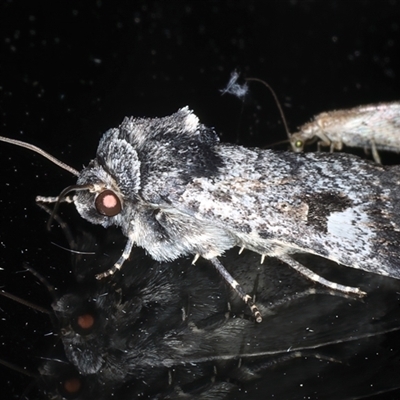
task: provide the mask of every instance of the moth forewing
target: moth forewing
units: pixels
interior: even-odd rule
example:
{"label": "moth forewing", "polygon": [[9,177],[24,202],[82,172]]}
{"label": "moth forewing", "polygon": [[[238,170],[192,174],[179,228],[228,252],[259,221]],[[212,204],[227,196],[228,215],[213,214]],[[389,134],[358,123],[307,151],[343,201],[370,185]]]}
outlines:
{"label": "moth forewing", "polygon": [[317,140],[319,146],[329,146],[331,151],[336,150],[341,150],[344,145],[350,147],[360,148],[372,151],[373,158],[377,163],[381,163],[378,151],[400,152],[400,102],[393,102],[389,103],[381,103],[355,107],[350,109],[339,110],[321,113],[315,117],[312,121],[301,126],[298,132],[291,135],[290,140],[292,149],[296,152],[302,152],[307,143]]}

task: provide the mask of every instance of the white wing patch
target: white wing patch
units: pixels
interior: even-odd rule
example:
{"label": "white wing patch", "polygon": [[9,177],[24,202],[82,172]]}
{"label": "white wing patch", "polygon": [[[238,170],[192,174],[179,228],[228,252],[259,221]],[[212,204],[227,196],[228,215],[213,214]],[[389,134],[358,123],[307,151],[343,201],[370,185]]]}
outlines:
{"label": "white wing patch", "polygon": [[371,252],[371,241],[375,235],[370,227],[372,223],[363,210],[361,205],[359,205],[340,212],[334,212],[328,216],[327,225],[328,234],[332,236],[332,240],[339,243],[354,252],[367,253]]}

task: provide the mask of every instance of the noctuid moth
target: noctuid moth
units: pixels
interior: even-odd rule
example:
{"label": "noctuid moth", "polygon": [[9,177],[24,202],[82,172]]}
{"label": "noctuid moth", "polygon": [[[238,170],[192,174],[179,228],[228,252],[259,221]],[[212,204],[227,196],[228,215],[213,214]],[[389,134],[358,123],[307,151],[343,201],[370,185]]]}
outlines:
{"label": "noctuid moth", "polygon": [[[400,279],[398,246],[400,242],[400,168],[376,165],[352,155],[336,153],[316,153],[300,154],[222,144],[214,131],[201,124],[195,114],[186,107],[165,118],[126,118],[118,128],[108,130],[100,141],[95,158],[80,173],[31,145],[2,137],[1,140],[29,148],[40,153],[77,176],[77,184],[64,189],[58,197],[36,197],[39,202],[73,201],[81,216],[91,222],[106,227],[117,225],[128,239],[122,255],[112,268],[96,277],[101,278],[115,273],[129,256],[134,245],[142,246],[156,261],[170,261],[186,255],[208,259],[232,287],[250,307],[256,320],[260,322],[262,317],[253,300],[223,266],[218,257],[233,246],[258,252],[262,261],[267,257],[275,257],[311,279],[333,289],[356,295],[365,295],[360,289],[331,282],[317,275],[292,257],[299,252],[312,253],[350,267]],[[68,194],[74,191],[75,195],[71,199]]]}

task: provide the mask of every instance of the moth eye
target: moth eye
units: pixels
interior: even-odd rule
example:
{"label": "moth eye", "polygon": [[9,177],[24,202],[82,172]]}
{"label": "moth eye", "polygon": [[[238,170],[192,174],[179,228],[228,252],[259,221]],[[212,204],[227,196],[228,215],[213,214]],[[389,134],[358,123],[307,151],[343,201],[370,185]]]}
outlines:
{"label": "moth eye", "polygon": [[111,190],[107,189],[102,192],[96,197],[95,202],[95,207],[98,212],[103,215],[111,217],[116,215],[120,213],[122,209],[121,201],[117,195]]}
{"label": "moth eye", "polygon": [[88,334],[92,331],[95,326],[96,322],[96,318],[94,314],[90,313],[84,313],[86,314],[81,314],[75,317],[71,323],[72,327],[73,327],[74,331],[83,336]]}
{"label": "moth eye", "polygon": [[77,397],[80,392],[81,391],[83,382],[82,381],[78,376],[72,376],[66,379],[65,379],[60,382],[60,387],[59,391],[64,398],[69,399],[73,399]]}

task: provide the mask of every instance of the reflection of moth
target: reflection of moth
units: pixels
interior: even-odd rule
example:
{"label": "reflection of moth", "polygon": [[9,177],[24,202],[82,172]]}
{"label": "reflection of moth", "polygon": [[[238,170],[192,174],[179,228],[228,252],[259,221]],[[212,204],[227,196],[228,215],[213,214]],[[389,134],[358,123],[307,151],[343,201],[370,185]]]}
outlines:
{"label": "reflection of moth", "polygon": [[[376,276],[366,274],[366,282],[372,277],[382,284],[380,289],[364,303],[347,299],[324,294],[305,296],[269,309],[270,319],[257,324],[238,315],[230,316],[221,311],[230,297],[227,288],[219,293],[213,274],[207,279],[206,268],[188,267],[192,270],[185,274],[184,267],[168,266],[141,266],[127,261],[126,272],[139,268],[138,287],[117,289],[118,284],[124,284],[121,277],[116,287],[93,280],[91,285],[77,285],[72,292],[64,294],[53,306],[61,328],[59,333],[67,354],[76,365],[50,357],[40,368],[39,386],[49,399],[67,400],[106,399],[131,400],[135,398],[201,399],[260,398],[255,394],[274,393],[281,399],[298,390],[298,373],[303,383],[312,382],[317,373],[326,376],[331,385],[340,377],[341,389],[354,388],[354,381],[349,380],[343,386],[343,376],[353,375],[349,366],[353,365],[359,372],[360,364],[351,362],[356,355],[366,350],[371,354],[381,349],[380,335],[399,329],[396,318],[371,319],[371,308],[386,316],[398,311],[394,293],[385,290],[385,281]],[[285,286],[292,285],[291,293],[296,293],[303,285],[299,282],[293,282],[291,275],[277,274],[263,267],[259,281],[260,286],[281,281]],[[244,257],[244,262],[253,261],[241,272],[246,276],[256,277],[253,254],[247,253]],[[331,373],[335,365],[341,368],[339,374]],[[189,284],[198,281],[198,289],[193,290]],[[318,393],[312,386],[306,385],[308,392]],[[186,308],[185,312],[176,312],[182,304]],[[369,337],[375,337],[372,351]],[[184,292],[195,297],[185,299]],[[267,306],[270,302],[261,300],[260,304]],[[340,354],[340,359],[332,358],[332,354]],[[207,299],[207,304],[201,301],[201,295]],[[364,384],[355,391],[365,390]],[[214,309],[216,304],[221,306],[219,311]],[[281,371],[274,375],[275,368]],[[236,305],[244,306],[239,300]]]}
{"label": "reflection of moth", "polygon": [[[297,154],[270,150],[252,149],[220,143],[214,131],[203,126],[189,108],[182,108],[176,113],[164,118],[142,119],[126,118],[119,127],[106,132],[100,142],[96,157],[80,173],[69,167],[62,166],[78,176],[77,184],[66,189],[56,198],[37,198],[42,202],[58,202],[68,199],[68,193],[76,191],[73,201],[82,217],[93,223],[108,227],[114,225],[119,226],[128,240],[122,255],[112,268],[98,277],[107,276],[120,269],[135,244],[142,247],[157,261],[170,261],[186,255],[208,258],[224,278],[250,307],[257,321],[261,321],[261,315],[251,298],[217,259],[227,250],[235,246],[260,253],[262,261],[266,256],[277,258],[311,279],[336,290],[361,295],[365,294],[360,289],[341,285],[325,280],[291,257],[297,253],[304,252],[318,255],[347,266],[400,279],[400,255],[398,248],[400,237],[400,168],[374,165],[357,157],[345,154]],[[1,140],[28,147],[45,155],[42,151],[20,142],[1,137]]]}
{"label": "reflection of moth", "polygon": [[313,121],[305,124],[300,127],[298,132],[290,135],[290,141],[293,151],[298,152],[302,152],[307,143],[318,140],[318,146],[329,146],[331,151],[340,150],[345,146],[361,148],[372,151],[373,158],[377,163],[381,163],[378,150],[400,153],[400,102],[393,102],[391,103],[382,103],[356,107],[349,109],[339,110],[321,113],[314,117]]}
{"label": "reflection of moth", "polygon": [[[124,265],[124,274],[116,274],[110,281],[87,279],[66,292],[57,293],[48,282],[46,286],[55,299],[52,304],[54,328],[72,365],[55,360],[40,367],[41,386],[51,399],[106,399],[131,400],[140,396],[144,398],[200,399],[259,398],[256,394],[268,391],[283,393],[279,398],[288,398],[287,394],[298,390],[298,368],[307,372],[307,379],[313,380],[316,373],[343,379],[343,374],[330,374],[333,364],[342,366],[341,372],[349,370],[350,360],[364,348],[371,352],[371,344],[362,340],[398,330],[396,292],[390,289],[392,281],[372,274],[363,274],[350,270],[364,284],[378,289],[363,302],[351,300],[343,296],[331,296],[326,292],[304,291],[307,282],[283,268],[278,268],[277,259],[271,268],[257,268],[258,257],[249,251],[239,258],[231,251],[227,254],[230,271],[235,271],[239,279],[244,281],[249,291],[253,286],[261,309],[269,318],[256,325],[250,317],[243,317],[244,304],[217,279],[217,273],[203,260],[199,260],[199,266],[160,264],[142,257],[137,250]],[[106,243],[99,247],[96,257],[79,262],[81,269],[91,270],[90,264],[107,257],[103,252],[112,244]],[[380,314],[380,320],[371,318],[371,309]],[[272,375],[281,364],[280,374]],[[338,351],[332,351],[332,344],[338,345]],[[67,270],[60,266],[56,274]],[[274,376],[280,378],[273,385]],[[340,353],[340,359],[331,358]],[[76,246],[82,247],[79,238]]]}

